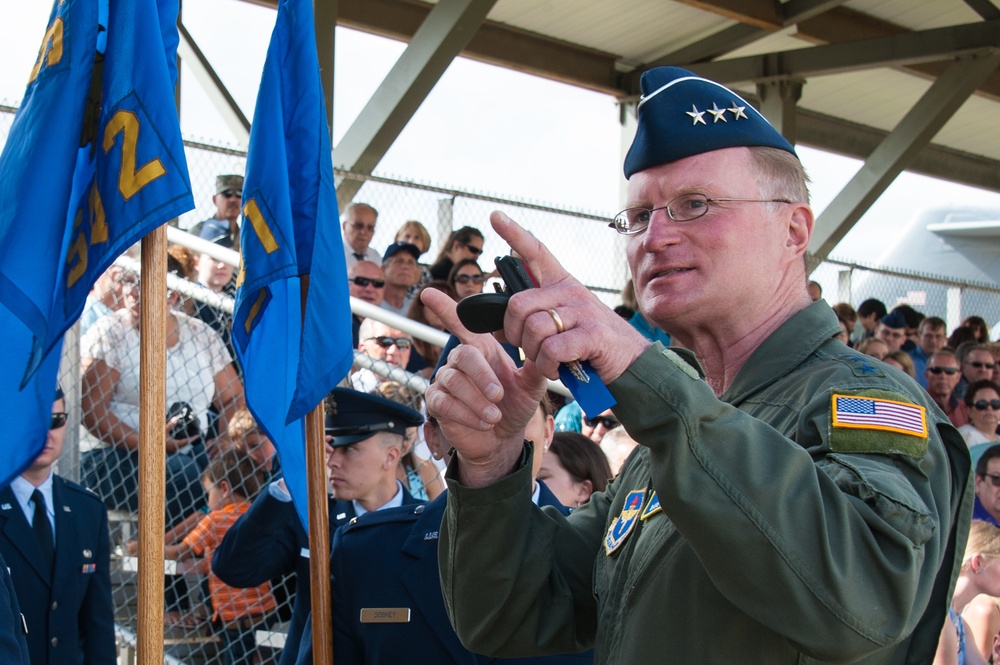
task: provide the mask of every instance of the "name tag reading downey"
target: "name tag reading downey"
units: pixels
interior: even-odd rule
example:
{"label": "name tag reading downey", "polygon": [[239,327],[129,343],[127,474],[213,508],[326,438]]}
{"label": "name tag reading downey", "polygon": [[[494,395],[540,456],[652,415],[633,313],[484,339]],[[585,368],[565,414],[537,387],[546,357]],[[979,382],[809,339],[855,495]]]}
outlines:
{"label": "name tag reading downey", "polygon": [[362,608],[360,614],[360,619],[361,623],[406,623],[410,621],[410,608]]}

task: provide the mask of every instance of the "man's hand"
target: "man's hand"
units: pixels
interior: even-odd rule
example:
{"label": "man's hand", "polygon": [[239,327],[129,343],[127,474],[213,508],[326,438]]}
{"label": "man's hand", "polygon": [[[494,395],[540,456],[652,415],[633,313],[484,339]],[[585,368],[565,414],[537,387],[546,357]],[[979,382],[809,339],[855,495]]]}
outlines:
{"label": "man's hand", "polygon": [[451,352],[445,365],[439,369],[435,380],[425,395],[428,413],[438,420],[448,445],[454,446],[460,459],[459,479],[462,484],[473,487],[485,486],[509,474],[512,470],[521,451],[525,427],[537,408],[546,388],[545,378],[536,371],[530,360],[519,369],[497,340],[490,335],[479,335],[469,332],[461,323],[455,311],[456,304],[448,295],[433,289],[426,289],[421,296],[425,304],[440,317],[446,328],[455,334],[463,343]]}
{"label": "man's hand", "polygon": [[[432,288],[422,292],[423,303],[441,318],[446,328],[463,342],[450,355],[426,395],[428,413],[439,421],[444,436],[460,457],[459,480],[466,486],[483,487],[511,473],[521,450],[524,430],[545,391],[545,377],[558,378],[558,364],[574,360],[589,360],[606,383],[618,377],[650,343],[564,270],[547,248],[501,212],[491,214],[492,226],[524,260],[540,287],[515,294],[508,303],[503,338],[524,349],[526,362],[519,370],[494,337],[470,333],[457,318],[454,301]],[[564,326],[561,333],[548,310],[556,311]]]}
{"label": "man's hand", "polygon": [[[521,257],[540,287],[519,292],[510,299],[505,316],[504,337],[512,344],[523,348],[526,358],[533,360],[539,372],[552,379],[558,379],[558,365],[575,360],[588,360],[606,384],[618,378],[651,343],[605,305],[588,289],[568,273],[544,245],[503,213],[497,211],[491,214],[491,223],[494,229]],[[562,323],[562,332],[558,329],[557,319]]]}

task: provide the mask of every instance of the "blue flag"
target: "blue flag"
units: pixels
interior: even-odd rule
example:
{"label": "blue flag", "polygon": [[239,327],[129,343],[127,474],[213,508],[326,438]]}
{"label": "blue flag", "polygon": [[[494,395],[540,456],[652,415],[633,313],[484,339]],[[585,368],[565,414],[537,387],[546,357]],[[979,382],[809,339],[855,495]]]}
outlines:
{"label": "blue flag", "polygon": [[[178,0],[136,0],[110,3],[106,0],[56,0],[23,100],[0,159],[0,331],[5,341],[7,362],[0,367],[0,398],[8,415],[6,439],[11,443],[0,451],[0,487],[6,484],[32,461],[44,445],[56,383],[63,335],[81,314],[93,283],[119,254],[154,228],[193,207],[168,60],[173,61],[176,42],[164,47],[163,32],[175,29]],[[169,22],[162,32],[156,17]]]}
{"label": "blue flag", "polygon": [[311,0],[281,0],[264,67],[251,130],[243,195],[243,221],[241,229],[242,268],[239,275],[233,323],[234,346],[243,371],[248,407],[279,453],[284,478],[303,523],[308,529],[304,418],[347,373],[353,358],[350,312],[345,265],[333,179],[332,156],[317,56]]}

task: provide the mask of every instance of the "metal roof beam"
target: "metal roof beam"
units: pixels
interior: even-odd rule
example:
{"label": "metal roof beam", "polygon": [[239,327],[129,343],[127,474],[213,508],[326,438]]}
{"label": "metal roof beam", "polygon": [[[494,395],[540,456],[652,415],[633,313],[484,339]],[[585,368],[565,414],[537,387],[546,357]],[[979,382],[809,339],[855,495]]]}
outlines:
{"label": "metal roof beam", "polygon": [[[484,21],[460,54],[464,57],[611,95],[621,96],[616,68],[619,56],[537,34],[492,21]],[[338,25],[402,41],[409,42],[435,5],[413,0],[338,0]],[[278,0],[241,0],[249,3],[274,9]]]}
{"label": "metal roof beam", "polygon": [[908,164],[926,145],[983,80],[1000,66],[1000,54],[995,53],[985,57],[961,60],[955,63],[928,90],[879,146],[866,160],[864,165],[817,219],[809,248],[810,255],[820,260],[824,260],[870,206]]}
{"label": "metal roof beam", "polygon": [[[467,44],[497,0],[440,0],[413,36],[406,48],[333,152],[334,166],[356,172],[371,172],[380,161],[452,61]],[[364,183],[358,179],[341,180],[337,184],[338,203],[342,211]]]}
{"label": "metal roof beam", "polygon": [[1000,10],[989,0],[964,0],[966,4],[976,12],[979,16],[985,20],[992,20],[1000,18]]}
{"label": "metal roof beam", "polygon": [[[797,145],[805,145],[833,153],[864,160],[886,139],[888,132],[799,108],[796,120]],[[1000,168],[995,160],[959,151],[936,144],[928,144],[905,169],[909,171],[1000,193]]]}
{"label": "metal roof beam", "polygon": [[883,67],[896,67],[952,58],[988,49],[996,49],[1000,42],[1000,20],[996,20],[915,32],[909,32],[848,42],[830,44],[746,57],[696,64],[689,67],[701,76],[728,84],[791,77],[801,78]]}
{"label": "metal roof beam", "polygon": [[782,26],[783,14],[778,0],[677,0],[681,3],[734,20],[761,28],[774,30]]}
{"label": "metal roof beam", "polygon": [[181,59],[189,66],[198,82],[233,133],[238,143],[247,145],[249,141],[250,123],[220,78],[183,24],[179,20],[178,25],[179,40],[177,52]]}

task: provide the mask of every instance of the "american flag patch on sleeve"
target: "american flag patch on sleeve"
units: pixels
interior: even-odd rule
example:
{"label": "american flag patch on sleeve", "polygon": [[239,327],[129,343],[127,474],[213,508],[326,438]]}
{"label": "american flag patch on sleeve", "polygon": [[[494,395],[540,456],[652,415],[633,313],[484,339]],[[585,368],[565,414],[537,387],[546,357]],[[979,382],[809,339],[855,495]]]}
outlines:
{"label": "american flag patch on sleeve", "polygon": [[865,396],[855,396],[839,394],[832,394],[832,420],[834,428],[851,428],[888,431],[923,438],[927,438],[926,412],[923,407],[915,404]]}

